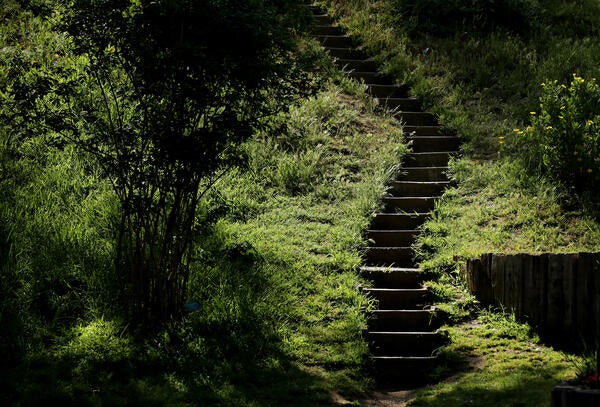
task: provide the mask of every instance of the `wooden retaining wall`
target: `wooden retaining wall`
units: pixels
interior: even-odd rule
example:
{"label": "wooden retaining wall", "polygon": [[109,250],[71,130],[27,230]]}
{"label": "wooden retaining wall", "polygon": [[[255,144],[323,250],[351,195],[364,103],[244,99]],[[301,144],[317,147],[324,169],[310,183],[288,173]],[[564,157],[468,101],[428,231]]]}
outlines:
{"label": "wooden retaining wall", "polygon": [[466,266],[466,277],[469,289],[484,305],[500,305],[515,313],[518,318],[526,321],[536,328],[542,338],[557,343],[581,348],[584,340],[588,347],[595,346],[596,338],[600,338],[600,253],[577,253],[575,254],[542,254],[538,255],[522,254],[511,255],[493,254],[484,254],[480,258],[468,260]]}

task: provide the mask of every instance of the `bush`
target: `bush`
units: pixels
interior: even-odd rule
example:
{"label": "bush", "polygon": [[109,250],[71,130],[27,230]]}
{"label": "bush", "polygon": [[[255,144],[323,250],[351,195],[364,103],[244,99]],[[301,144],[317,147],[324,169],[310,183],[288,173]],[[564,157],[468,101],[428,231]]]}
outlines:
{"label": "bush", "polygon": [[559,84],[558,81],[542,84],[542,95],[540,99],[540,112],[531,112],[531,125],[523,130],[515,128],[517,153],[523,157],[530,168],[548,174],[568,187],[573,187],[579,191],[592,191],[600,185],[600,88],[595,79],[586,80],[574,74],[570,85]]}

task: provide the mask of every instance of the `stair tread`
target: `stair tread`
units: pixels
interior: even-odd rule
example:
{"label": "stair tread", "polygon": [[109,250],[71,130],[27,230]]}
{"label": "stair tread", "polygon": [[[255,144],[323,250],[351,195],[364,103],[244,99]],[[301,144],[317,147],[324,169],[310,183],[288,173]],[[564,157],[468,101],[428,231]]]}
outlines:
{"label": "stair tread", "polygon": [[435,356],[371,356],[371,359],[376,360],[402,361],[404,360],[407,361],[433,361],[438,359],[438,355],[433,355]]}
{"label": "stair tread", "polygon": [[360,269],[364,272],[387,272],[391,273],[394,272],[417,273],[422,273],[422,270],[419,268],[412,268],[394,267],[388,266],[390,267],[382,266],[361,266]]}
{"label": "stair tread", "polygon": [[436,330],[432,331],[367,331],[367,334],[372,335],[378,335],[401,336],[444,336],[439,331]]}

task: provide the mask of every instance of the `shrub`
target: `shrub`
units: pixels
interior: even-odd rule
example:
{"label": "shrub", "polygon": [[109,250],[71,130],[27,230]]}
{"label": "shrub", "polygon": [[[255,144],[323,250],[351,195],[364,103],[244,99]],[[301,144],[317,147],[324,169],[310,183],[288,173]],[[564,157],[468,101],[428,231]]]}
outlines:
{"label": "shrub", "polygon": [[574,74],[570,85],[559,84],[558,81],[542,84],[542,95],[540,99],[540,112],[531,112],[531,125],[524,129],[515,129],[516,137],[515,144],[519,154],[524,158],[529,168],[546,173],[567,186],[575,188],[579,191],[593,191],[600,183],[600,88],[595,79],[586,80]]}

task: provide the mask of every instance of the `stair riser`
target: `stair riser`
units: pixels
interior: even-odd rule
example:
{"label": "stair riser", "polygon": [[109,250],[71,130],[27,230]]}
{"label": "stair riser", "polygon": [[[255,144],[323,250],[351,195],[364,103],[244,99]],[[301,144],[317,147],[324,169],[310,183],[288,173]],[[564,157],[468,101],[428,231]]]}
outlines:
{"label": "stair riser", "polygon": [[435,208],[435,198],[417,198],[419,197],[410,198],[384,197],[383,201],[385,205],[385,209],[392,212],[400,210],[400,211],[411,212],[427,212]]}
{"label": "stair riser", "polygon": [[403,127],[403,132],[407,137],[412,135],[417,136],[440,136],[440,126],[411,126],[405,124]]}
{"label": "stair riser", "polygon": [[443,191],[450,183],[442,182],[436,184],[410,183],[406,183],[396,182],[392,183],[388,192],[389,193],[395,196],[402,197],[412,197],[435,196],[440,196]]}
{"label": "stair riser", "polygon": [[376,299],[378,302],[378,309],[382,310],[387,309],[417,309],[417,307],[420,309],[430,301],[430,294],[421,290],[409,291],[411,290],[398,292],[392,291],[382,291],[376,292],[368,290],[363,291],[368,297]]}
{"label": "stair riser", "polygon": [[413,254],[411,249],[407,248],[399,248],[393,247],[389,248],[371,247],[366,250],[364,259],[365,259],[366,264],[373,265],[394,265],[397,267],[414,267]]}
{"label": "stair riser", "polygon": [[418,235],[418,231],[369,231],[366,236],[369,240],[374,242],[373,246],[382,246],[391,247],[395,246],[400,247],[405,247],[409,246],[414,243]]}
{"label": "stair riser", "polygon": [[342,31],[339,27],[330,25],[314,25],[311,30],[314,35],[343,35]]}
{"label": "stair riser", "polygon": [[396,272],[389,272],[383,273],[363,273],[364,276],[372,281],[375,287],[390,288],[418,288],[422,282],[422,276],[418,273]]}
{"label": "stair riser", "polygon": [[433,334],[418,334],[400,335],[381,333],[382,334],[367,334],[367,339],[370,345],[370,349],[373,355],[380,356],[430,356],[438,349],[448,343],[446,337],[437,333]]}
{"label": "stair riser", "polygon": [[389,110],[399,110],[408,112],[413,111],[417,112],[421,110],[421,101],[418,99],[408,98],[408,92],[403,93],[399,93],[395,95],[385,96],[379,96],[379,99],[377,99],[378,104]]}
{"label": "stair riser", "polygon": [[384,213],[375,215],[371,224],[371,228],[380,230],[391,229],[399,230],[400,229],[408,229],[413,230],[418,228],[428,217],[428,215],[422,215],[392,214],[382,214]]}
{"label": "stair riser", "polygon": [[415,104],[419,104],[417,99],[407,99],[409,90],[407,86],[403,85],[391,85],[369,84],[367,92],[372,96],[376,98],[379,104],[390,108],[394,108],[390,105],[394,105],[394,101],[398,101],[398,103],[403,102],[408,105],[407,101],[416,102]]}
{"label": "stair riser", "polygon": [[393,83],[392,79],[385,75],[378,72],[361,72],[355,71],[353,72],[349,72],[348,75],[356,80],[361,81],[368,84],[375,84],[390,85]]}
{"label": "stair riser", "polygon": [[447,168],[402,168],[402,173],[398,178],[399,180],[412,181],[428,182],[437,181],[448,181],[448,178],[446,174]]}
{"label": "stair riser", "polygon": [[329,47],[325,50],[332,56],[336,58],[347,59],[365,59],[368,57],[364,53],[354,48],[337,48]]}
{"label": "stair riser", "polygon": [[430,113],[422,112],[403,112],[405,111],[395,113],[394,116],[399,120],[406,126],[432,126],[437,125],[437,121],[434,115]]}
{"label": "stair riser", "polygon": [[316,14],[314,15],[313,16],[313,20],[316,26],[317,25],[326,25],[331,24],[333,23],[333,19],[328,15],[324,14]]}
{"label": "stair riser", "polygon": [[337,66],[346,71],[357,71],[361,72],[366,71],[377,71],[377,65],[374,61],[368,60],[343,59],[337,59],[336,62]]}
{"label": "stair riser", "polygon": [[440,167],[447,166],[451,154],[443,153],[433,153],[419,153],[409,154],[405,157],[404,161],[404,165],[408,167]]}
{"label": "stair riser", "polygon": [[315,38],[324,46],[336,47],[337,48],[352,47],[352,41],[350,37],[346,36],[316,36]]}
{"label": "stair riser", "polygon": [[453,137],[441,137],[437,138],[435,137],[427,138],[427,136],[417,137],[406,137],[407,141],[411,143],[412,151],[418,153],[425,152],[448,151],[458,151],[460,147],[460,139]]}
{"label": "stair riser", "polygon": [[381,314],[375,311],[373,317],[368,321],[369,331],[386,331],[409,332],[423,332],[436,330],[440,325],[440,323],[433,313],[427,312],[420,312],[414,311]]}
{"label": "stair riser", "polygon": [[417,385],[427,381],[429,376],[438,363],[436,360],[428,361],[400,361],[378,360],[373,360],[373,367],[375,371],[375,378],[378,383],[387,383],[396,385],[400,382],[404,385],[408,385],[412,384]]}

